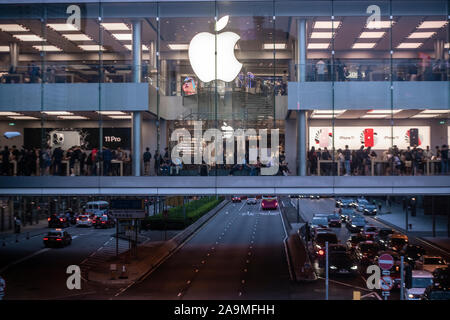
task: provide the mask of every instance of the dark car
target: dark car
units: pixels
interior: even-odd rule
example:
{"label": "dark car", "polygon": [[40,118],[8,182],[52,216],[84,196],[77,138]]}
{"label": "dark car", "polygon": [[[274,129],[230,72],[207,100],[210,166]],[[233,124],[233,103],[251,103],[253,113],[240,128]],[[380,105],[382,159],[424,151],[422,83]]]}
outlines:
{"label": "dark car", "polygon": [[241,197],[236,195],[232,197],[232,202],[241,202]]}
{"label": "dark car", "polygon": [[363,235],[359,233],[360,234],[355,234],[350,236],[346,243],[348,250],[353,251],[360,242],[362,242],[366,241],[366,239]]}
{"label": "dark car", "polygon": [[72,238],[70,234],[66,231],[61,230],[59,229],[55,229],[57,230],[50,231],[44,236],[43,240],[45,247],[56,246],[66,246],[71,244],[72,240]]}
{"label": "dark car", "polygon": [[349,221],[354,213],[354,209],[348,207],[346,208],[341,208],[339,212],[341,216],[341,220],[346,222]]}
{"label": "dark car", "polygon": [[426,252],[426,251],[422,246],[418,245],[407,244],[400,252],[405,258],[407,262],[414,266],[416,261],[422,256],[427,253]]}
{"label": "dark car", "polygon": [[51,228],[62,228],[69,227],[70,224],[66,216],[65,215],[61,215],[53,214],[48,218],[48,227]]}
{"label": "dark car", "polygon": [[363,241],[365,242],[361,242],[355,247],[354,254],[355,258],[357,259],[360,264],[365,266],[373,263],[380,249],[378,244],[376,242],[370,241]]}
{"label": "dark car", "polygon": [[338,227],[340,228],[342,224],[341,216],[337,213],[333,213],[328,216],[328,225],[331,227]]}
{"label": "dark car", "polygon": [[448,267],[439,268],[435,269],[432,273],[433,277],[433,281],[436,285],[447,288],[450,288],[450,267],[446,266]]}
{"label": "dark car", "polygon": [[346,224],[347,229],[352,233],[357,233],[361,232],[366,224],[366,222],[364,218],[359,216],[353,216]]}
{"label": "dark car", "polygon": [[424,293],[421,298],[423,300],[450,300],[450,288],[445,287],[436,285],[433,285],[426,288]]}
{"label": "dark car", "polygon": [[382,249],[387,249],[387,243],[389,239],[390,235],[394,234],[396,232],[392,229],[388,228],[381,228],[378,230],[378,234],[376,235],[374,240],[378,242],[378,243]]}
{"label": "dark car", "polygon": [[114,220],[107,216],[108,215],[104,215],[102,216],[96,216],[98,217],[94,218],[93,223],[94,228],[109,228],[114,226]]}
{"label": "dark car", "polygon": [[363,209],[362,210],[363,214],[366,215],[376,215],[377,213],[377,206],[372,204],[365,204]]}
{"label": "dark car", "polygon": [[326,242],[330,243],[329,244],[329,245],[338,243],[338,240],[336,234],[332,232],[326,231],[322,231],[324,232],[317,232],[313,240],[314,248],[315,252],[314,252],[317,256],[322,257],[324,256]]}
{"label": "dark car", "polygon": [[349,275],[354,276],[357,274],[358,268],[357,264],[355,263],[350,255],[344,252],[330,252],[329,257],[329,272],[330,276],[335,275]]}

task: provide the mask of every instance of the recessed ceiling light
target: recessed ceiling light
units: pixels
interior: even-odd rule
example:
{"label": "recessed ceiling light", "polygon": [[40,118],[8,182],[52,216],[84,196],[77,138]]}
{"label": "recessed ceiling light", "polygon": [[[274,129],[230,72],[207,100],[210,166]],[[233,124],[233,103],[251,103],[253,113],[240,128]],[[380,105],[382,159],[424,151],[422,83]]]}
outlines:
{"label": "recessed ceiling light", "polygon": [[372,48],[376,46],[376,43],[355,43],[352,48],[355,49],[368,49]]}
{"label": "recessed ceiling light", "polygon": [[120,111],[95,111],[98,113],[104,115],[124,115],[127,113]]}
{"label": "recessed ceiling light", "polygon": [[28,41],[37,42],[44,41],[46,40],[36,35],[32,34],[15,34],[13,36],[22,41]]}
{"label": "recessed ceiling light", "polygon": [[0,46],[0,52],[9,52],[9,46]]}
{"label": "recessed ceiling light", "polygon": [[13,119],[18,120],[38,120],[38,118],[29,116],[9,116],[7,117]]}
{"label": "recessed ceiling light", "polygon": [[177,50],[179,51],[184,50],[188,50],[189,46],[188,44],[168,44],[169,49],[173,50]]}
{"label": "recessed ceiling light", "polygon": [[286,43],[264,43],[263,48],[266,50],[281,50],[286,49]]}
{"label": "recessed ceiling light", "polygon": [[329,21],[316,21],[314,24],[314,29],[335,29],[339,27],[341,23],[340,21],[333,21],[335,22]]}
{"label": "recessed ceiling light", "polygon": [[365,38],[363,39],[370,38],[382,38],[386,32],[385,31],[377,32],[368,32],[366,31],[361,33],[360,38]]}
{"label": "recessed ceiling light", "polygon": [[52,45],[34,45],[33,48],[40,51],[45,51],[52,52],[61,51],[63,50],[57,47]]}
{"label": "recessed ceiling light", "polygon": [[44,113],[48,115],[73,115],[73,113],[72,112],[64,111],[42,111],[42,113]]}
{"label": "recessed ceiling light", "polygon": [[432,37],[435,33],[436,32],[414,32],[407,37],[410,39],[424,39]]}
{"label": "recessed ceiling light", "polygon": [[[379,29],[390,28],[391,26],[391,22],[389,21],[370,21],[366,26],[367,29]],[[394,24],[394,21],[393,22]]]}
{"label": "recessed ceiling light", "polygon": [[335,34],[335,32],[312,32],[311,35],[311,39],[329,39],[333,37],[333,34]]}
{"label": "recessed ceiling light", "polygon": [[124,23],[101,23],[101,24],[106,30],[113,31],[117,31],[130,30],[128,26]]}
{"label": "recessed ceiling light", "polygon": [[0,24],[0,29],[1,31],[10,32],[26,32],[30,30],[18,24]]}
{"label": "recessed ceiling light", "polygon": [[130,33],[115,33],[111,35],[117,39],[117,40],[122,41],[128,41],[132,40],[132,34]]}
{"label": "recessed ceiling light", "polygon": [[109,117],[113,119],[130,119],[132,118],[131,115],[110,115]]}
{"label": "recessed ceiling light", "polygon": [[74,24],[62,23],[55,23],[53,24],[47,24],[47,28],[48,27],[56,31],[79,31],[79,30]]}
{"label": "recessed ceiling light", "polygon": [[403,110],[404,109],[397,109],[393,110],[387,109],[384,110],[379,109],[375,110],[369,110],[368,113],[373,114],[384,114],[397,113]]}
{"label": "recessed ceiling light", "polygon": [[[131,44],[128,44],[124,45],[128,50],[132,51],[132,46]],[[143,45],[142,46],[142,51],[149,51],[149,48],[147,46]]]}
{"label": "recessed ceiling light", "polygon": [[328,43],[309,43],[307,48],[310,49],[328,49],[328,48],[330,44]]}
{"label": "recessed ceiling light", "polygon": [[397,49],[414,49],[419,47],[424,43],[402,43],[397,46]]}
{"label": "recessed ceiling light", "polygon": [[73,115],[75,116],[58,116],[59,119],[68,120],[81,120],[88,119],[87,117],[83,116],[79,116]]}
{"label": "recessed ceiling light", "polygon": [[409,118],[433,118],[439,116],[436,114],[417,114],[411,117]]}
{"label": "recessed ceiling light", "polygon": [[18,116],[22,115],[22,114],[14,112],[2,112],[4,111],[0,112],[0,116]]}
{"label": "recessed ceiling light", "polygon": [[446,113],[450,112],[450,109],[444,110],[436,110],[429,109],[421,111],[422,114],[435,114]]}
{"label": "recessed ceiling light", "polygon": [[100,51],[100,50],[104,51],[106,49],[102,46],[98,45],[78,45],[78,47],[85,51]]}
{"label": "recessed ceiling light", "polygon": [[440,28],[447,24],[447,21],[423,21],[418,27],[418,29],[425,29]]}
{"label": "recessed ceiling light", "polygon": [[92,39],[88,36],[84,34],[80,33],[81,34],[62,34],[64,37],[71,41],[91,41]]}

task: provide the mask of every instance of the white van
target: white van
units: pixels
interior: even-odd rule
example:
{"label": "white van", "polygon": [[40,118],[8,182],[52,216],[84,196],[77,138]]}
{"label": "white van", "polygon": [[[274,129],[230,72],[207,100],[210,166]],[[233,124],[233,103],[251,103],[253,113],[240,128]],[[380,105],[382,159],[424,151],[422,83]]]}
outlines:
{"label": "white van", "polygon": [[91,201],[93,202],[88,202],[86,205],[85,212],[86,214],[91,215],[93,214],[97,216],[107,215],[109,210],[109,203],[106,201]]}

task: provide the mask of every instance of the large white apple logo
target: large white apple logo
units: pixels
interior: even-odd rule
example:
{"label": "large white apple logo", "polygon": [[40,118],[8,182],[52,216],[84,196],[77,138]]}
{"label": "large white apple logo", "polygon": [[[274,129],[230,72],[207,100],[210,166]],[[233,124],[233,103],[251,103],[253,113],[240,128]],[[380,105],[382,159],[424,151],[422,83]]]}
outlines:
{"label": "large white apple logo", "polygon": [[[234,49],[236,42],[241,38],[236,33],[230,32],[224,32],[216,35],[206,32],[202,32],[193,37],[189,46],[189,60],[194,71],[201,81],[205,82],[209,82],[216,79],[216,61],[215,57],[216,39],[217,41],[217,79],[227,82],[233,81],[243,66],[236,58],[234,54]],[[228,23],[229,16],[224,16],[216,23],[215,28],[217,32],[223,29]]]}

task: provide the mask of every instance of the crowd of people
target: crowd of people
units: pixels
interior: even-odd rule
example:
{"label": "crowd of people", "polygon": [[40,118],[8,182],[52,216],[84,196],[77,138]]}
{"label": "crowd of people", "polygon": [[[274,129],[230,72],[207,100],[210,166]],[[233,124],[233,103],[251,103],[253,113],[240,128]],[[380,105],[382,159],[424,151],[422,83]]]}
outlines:
{"label": "crowd of people", "polygon": [[402,151],[395,145],[387,150],[377,153],[369,147],[365,148],[362,146],[357,150],[350,150],[347,145],[342,149],[338,149],[334,154],[325,147],[324,149],[312,147],[308,153],[309,174],[314,175],[318,174],[318,168],[319,160],[333,160],[335,161],[320,163],[320,175],[337,175],[338,167],[341,175],[372,175],[372,161],[375,165],[375,175],[423,175],[427,174],[427,161],[433,161],[430,168],[436,174],[449,174],[448,146],[444,144],[440,147],[436,146],[434,152],[428,145],[425,150],[417,146],[409,147]]}

